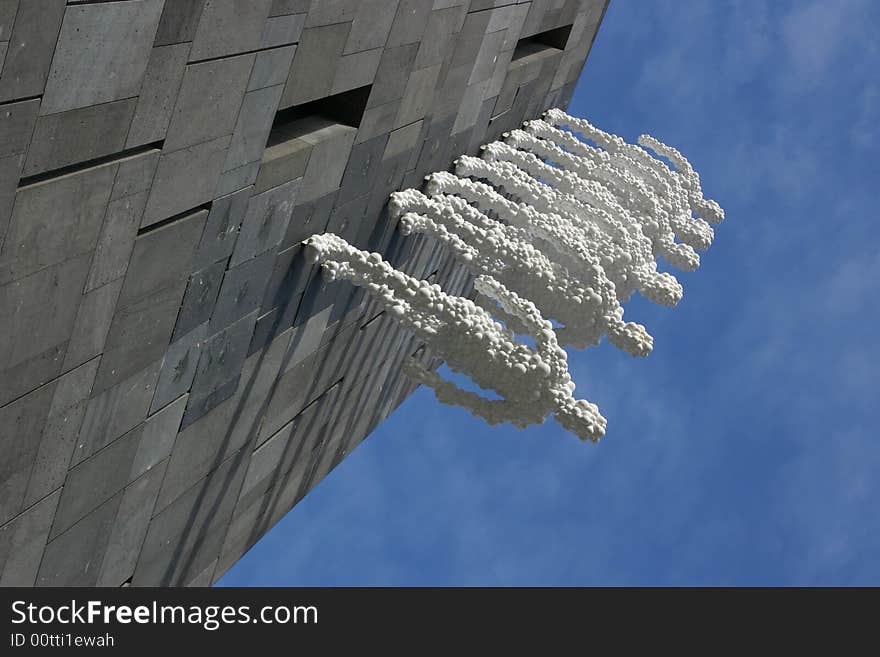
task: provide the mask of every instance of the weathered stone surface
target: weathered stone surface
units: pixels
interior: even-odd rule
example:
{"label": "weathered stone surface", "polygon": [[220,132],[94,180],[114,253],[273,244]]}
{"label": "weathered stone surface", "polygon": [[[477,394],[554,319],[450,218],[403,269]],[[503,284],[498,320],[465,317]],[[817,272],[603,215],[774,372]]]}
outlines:
{"label": "weathered stone surface", "polygon": [[73,326],[88,266],[88,256],[78,256],[0,287],[0,317],[4,317],[4,331],[8,332],[0,342],[0,406],[56,377],[60,373]]}
{"label": "weathered stone surface", "polygon": [[115,165],[104,165],[20,188],[17,194],[14,210],[0,256],[0,285],[22,278],[43,268],[83,254],[90,254],[95,247],[106,209],[116,171]]}
{"label": "weathered stone surface", "polygon": [[232,134],[255,59],[255,55],[243,55],[235,57],[187,65],[167,134],[165,146],[166,151],[172,151]]}
{"label": "weathered stone surface", "polygon": [[56,46],[40,111],[42,115],[138,96],[163,6],[164,0],[130,0],[126,2],[110,3],[103,7],[90,4],[67,7]]}
{"label": "weathered stone surface", "polygon": [[[190,48],[189,42],[156,47],[152,49],[139,95],[135,112],[125,146],[130,148],[161,140],[165,138],[185,70]],[[172,5],[183,4],[184,0],[179,0],[179,3],[166,3],[166,8]]]}
{"label": "weathered stone surface", "polygon": [[261,46],[261,38],[271,6],[272,0],[252,0],[243,3],[238,0],[207,0],[204,5],[195,35],[190,60],[202,60],[231,55],[237,53],[255,50]]}
{"label": "weathered stone surface", "polygon": [[212,199],[226,157],[226,153],[231,137],[225,136],[161,156],[142,224],[143,228],[208,202]]}
{"label": "weathered stone surface", "polygon": [[[65,0],[29,0],[25,2],[19,0],[11,30],[0,77],[0,102],[36,96],[43,92],[65,10]],[[7,9],[7,22],[10,13]]]}
{"label": "weathered stone surface", "polygon": [[207,212],[202,211],[187,216],[143,235],[136,240],[125,281],[117,303],[117,307],[107,338],[95,389],[101,391],[161,358],[170,342],[195,250],[203,230]]}

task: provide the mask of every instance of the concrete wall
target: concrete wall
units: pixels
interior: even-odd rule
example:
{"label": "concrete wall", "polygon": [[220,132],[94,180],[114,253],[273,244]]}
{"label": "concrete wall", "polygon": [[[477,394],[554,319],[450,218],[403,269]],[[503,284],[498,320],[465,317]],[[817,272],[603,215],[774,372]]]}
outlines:
{"label": "concrete wall", "polygon": [[[566,106],[604,12],[605,0],[128,0],[122,1],[0,0],[0,585],[206,585],[213,582],[344,457],[414,389],[399,372],[400,360],[420,347],[346,283],[325,284],[301,258],[299,242],[313,232],[332,231],[422,277],[436,277],[448,291],[467,293],[468,278],[428,241],[400,238],[383,208],[390,191],[419,185],[423,176],[551,106]],[[562,26],[572,26],[562,50],[538,44],[516,50],[519,40]]]}

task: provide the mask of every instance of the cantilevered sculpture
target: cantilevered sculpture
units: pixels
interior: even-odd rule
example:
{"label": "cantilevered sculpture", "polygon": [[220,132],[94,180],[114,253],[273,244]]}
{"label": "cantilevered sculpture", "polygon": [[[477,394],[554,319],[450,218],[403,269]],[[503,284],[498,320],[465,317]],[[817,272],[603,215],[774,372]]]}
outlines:
{"label": "cantilevered sculpture", "polygon": [[[605,334],[614,345],[634,355],[647,356],[654,342],[643,325],[623,321],[622,303],[636,290],[655,303],[674,307],[682,297],[682,286],[672,275],[657,270],[657,256],[682,270],[693,271],[701,264],[696,250],[708,249],[715,235],[710,223],[719,223],[725,216],[717,202],[704,198],[698,174],[680,152],[645,134],[638,141],[672,164],[672,168],[643,149],[558,110],[550,110],[542,120],[532,121],[481,148],[481,158],[463,156],[455,161],[455,174],[440,172],[426,177],[425,192],[412,189],[392,194],[389,207],[403,234],[419,232],[440,241],[475,277],[476,300],[447,294],[438,287],[396,270],[378,255],[358,250],[334,234],[314,235],[305,242],[311,260],[320,264],[328,279],[345,279],[368,290],[386,310],[443,358],[451,370],[467,375],[480,387],[500,394],[497,400],[458,387],[411,358],[404,368],[409,376],[433,389],[439,401],[465,407],[491,424],[509,422],[520,428],[541,422],[549,415],[582,439],[599,440],[607,425],[594,403],[576,399],[563,344],[581,349],[598,343]],[[575,137],[577,131],[596,146]],[[534,349],[519,338],[531,338]]]}

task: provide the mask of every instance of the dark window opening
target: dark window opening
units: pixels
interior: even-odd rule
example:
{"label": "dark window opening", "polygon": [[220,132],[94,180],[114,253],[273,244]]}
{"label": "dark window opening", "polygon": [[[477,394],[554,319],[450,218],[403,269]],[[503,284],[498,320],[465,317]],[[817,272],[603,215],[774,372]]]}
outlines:
{"label": "dark window opening", "polygon": [[519,40],[515,49],[512,59],[514,61],[538,53],[545,53],[549,54],[564,50],[567,44],[572,28],[572,24],[529,36]]}
{"label": "dark window opening", "polygon": [[349,91],[330,96],[279,111],[276,115],[267,145],[271,146],[281,142],[301,136],[314,130],[316,126],[336,123],[355,128],[359,128],[371,90],[371,84]]}

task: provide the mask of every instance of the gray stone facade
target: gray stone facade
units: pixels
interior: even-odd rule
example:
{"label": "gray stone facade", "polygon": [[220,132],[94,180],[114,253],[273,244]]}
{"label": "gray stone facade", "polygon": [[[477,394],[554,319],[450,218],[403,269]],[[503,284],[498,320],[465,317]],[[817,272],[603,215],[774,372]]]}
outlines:
{"label": "gray stone facade", "polygon": [[315,232],[331,231],[384,256],[413,275],[440,280],[447,291],[467,294],[469,280],[432,242],[399,236],[384,207],[390,191],[419,185],[423,177],[552,106],[566,107],[605,10],[606,0],[88,0],[0,0],[0,585],[209,585],[218,578],[414,389],[398,368],[409,353],[435,360],[350,285],[324,282],[301,256],[299,242]]}

